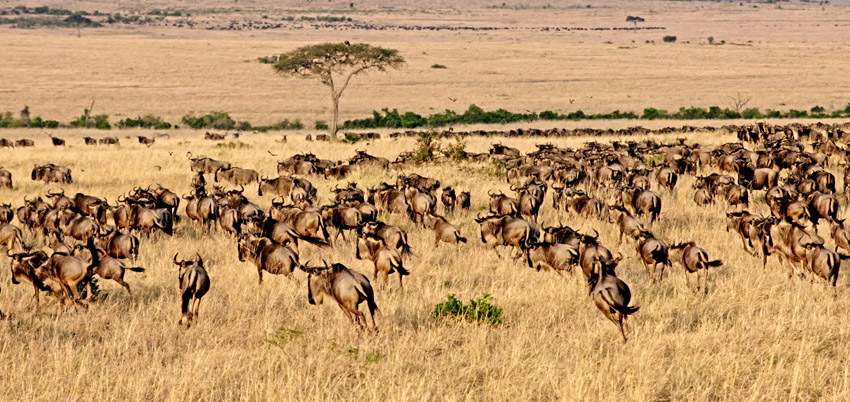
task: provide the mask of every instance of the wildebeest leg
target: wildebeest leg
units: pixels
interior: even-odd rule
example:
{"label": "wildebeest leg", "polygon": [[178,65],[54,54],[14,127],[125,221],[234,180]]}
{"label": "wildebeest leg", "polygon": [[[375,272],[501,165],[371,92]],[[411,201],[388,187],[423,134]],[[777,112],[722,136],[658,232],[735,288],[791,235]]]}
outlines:
{"label": "wildebeest leg", "polygon": [[131,292],[129,284],[126,283],[123,279],[124,278],[113,278],[114,281],[118,283],[122,286],[127,290],[128,294],[132,296],[132,292]]}
{"label": "wildebeest leg", "polygon": [[400,289],[401,291],[405,290],[403,288],[403,274],[402,276],[399,272],[398,274],[399,276],[399,281]]}
{"label": "wildebeest leg", "polygon": [[383,286],[384,288],[388,287],[388,278],[389,272],[385,271],[382,272]]}
{"label": "wildebeest leg", "polygon": [[182,297],[181,310],[181,317],[179,321],[178,320],[178,325],[182,325],[184,319],[188,319],[187,315],[188,315],[189,306],[192,296],[189,292],[185,292]]}
{"label": "wildebeest leg", "polygon": [[258,284],[261,285],[262,285],[263,278],[263,274],[262,273],[263,269],[262,266],[260,267],[258,267],[258,277],[259,275]]}
{"label": "wildebeest leg", "polygon": [[[686,282],[686,286],[689,290],[690,288],[689,278],[691,273],[686,269],[685,270]],[[697,281],[699,281],[699,277],[698,275]]]}
{"label": "wildebeest leg", "polygon": [[624,317],[623,313],[618,312],[617,315],[618,318],[617,325],[623,337],[624,341],[624,343],[627,343],[627,338],[625,334],[624,326],[624,322],[623,321]]}
{"label": "wildebeest leg", "polygon": [[434,247],[437,248],[439,246],[440,240],[440,236],[439,232],[436,232],[435,235],[435,243]]}
{"label": "wildebeest leg", "polygon": [[194,303],[193,311],[191,317],[195,320],[197,320],[199,316],[199,307],[201,300],[201,298],[196,297],[195,296],[193,305]]}
{"label": "wildebeest leg", "polygon": [[656,280],[655,273],[656,275],[657,263],[656,261],[655,263],[653,263],[652,273],[651,274],[652,281],[654,284]]}
{"label": "wildebeest leg", "polygon": [[659,277],[659,284],[663,281],[664,271],[666,267],[667,264],[666,263],[662,263]]}

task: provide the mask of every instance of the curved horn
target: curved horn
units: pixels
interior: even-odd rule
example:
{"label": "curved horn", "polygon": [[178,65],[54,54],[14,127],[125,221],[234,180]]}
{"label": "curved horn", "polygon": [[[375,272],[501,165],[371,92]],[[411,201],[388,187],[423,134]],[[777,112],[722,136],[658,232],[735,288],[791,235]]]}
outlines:
{"label": "curved horn", "polygon": [[598,231],[595,229],[593,229],[593,231],[595,235],[593,237],[594,239],[598,239],[599,235]]}
{"label": "curved horn", "polygon": [[191,151],[187,151],[187,158],[190,159],[192,158],[192,154]]}
{"label": "curved horn", "polygon": [[244,191],[244,186],[240,184],[240,189],[239,193],[243,193]]}
{"label": "curved horn", "polygon": [[197,263],[201,265],[203,265],[203,260],[201,256],[200,256],[198,252],[196,252],[196,257],[198,258]]}
{"label": "curved horn", "polygon": [[180,264],[177,259],[179,252],[174,255],[173,260],[174,264],[179,265],[180,265]]}
{"label": "curved horn", "polygon": [[492,196],[491,197],[495,194],[492,193],[492,189],[488,190],[488,196]]}

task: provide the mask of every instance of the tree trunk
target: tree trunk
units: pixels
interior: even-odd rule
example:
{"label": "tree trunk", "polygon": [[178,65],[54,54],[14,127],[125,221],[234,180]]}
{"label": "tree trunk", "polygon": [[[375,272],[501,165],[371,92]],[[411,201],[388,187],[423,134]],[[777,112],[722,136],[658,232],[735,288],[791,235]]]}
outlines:
{"label": "tree trunk", "polygon": [[339,96],[332,96],[333,110],[333,118],[331,124],[331,136],[336,139],[338,129],[338,125],[339,103]]}

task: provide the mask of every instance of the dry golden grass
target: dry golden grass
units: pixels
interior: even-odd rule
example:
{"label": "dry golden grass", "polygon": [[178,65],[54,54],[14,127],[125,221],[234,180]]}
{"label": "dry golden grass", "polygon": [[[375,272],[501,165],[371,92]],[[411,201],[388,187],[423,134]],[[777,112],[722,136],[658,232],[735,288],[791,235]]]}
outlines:
{"label": "dry golden grass", "polygon": [[[181,222],[173,239],[159,236],[142,242],[140,263],[148,271],[125,276],[135,292],[130,296],[114,282],[99,281],[109,297],[87,310],[62,313],[54,298],[46,298],[37,314],[32,314],[29,286],[9,286],[7,270],[0,273],[3,289],[0,306],[14,318],[0,323],[0,360],[4,361],[3,400],[66,399],[176,400],[197,399],[228,400],[284,399],[437,400],[846,400],[850,394],[847,347],[850,333],[842,321],[850,305],[846,275],[841,275],[837,291],[821,282],[790,281],[774,259],[763,272],[759,260],[744,253],[737,237],[724,231],[723,207],[694,208],[691,199],[693,178],[683,178],[673,194],[662,191],[663,212],[653,230],[668,242],[692,239],[726,264],[711,275],[708,295],[686,289],[681,268],[672,269],[662,285],[651,285],[630,244],[617,245],[614,225],[554,213],[548,197],[541,214],[541,222],[554,223],[560,219],[574,227],[599,230],[603,243],[627,256],[617,272],[630,286],[640,310],[629,322],[632,338],[624,345],[615,328],[594,308],[580,275],[564,277],[527,268],[520,262],[500,259],[479,242],[473,213],[450,217],[470,241],[457,250],[444,246],[434,250],[432,234],[394,215],[387,219],[408,230],[415,255],[406,262],[412,273],[402,294],[395,283],[377,292],[379,334],[358,334],[333,303],[318,307],[307,304],[305,275],[298,271],[292,279],[271,275],[258,287],[254,265],[237,261],[234,241],[218,232],[205,237]],[[123,137],[120,148],[84,147],[77,132],[66,150],[47,147],[45,140],[31,151],[0,150],[4,165],[16,176],[16,190],[0,192],[3,202],[46,191],[46,186],[27,180],[32,163],[52,161],[73,167],[75,184],[64,187],[69,194],[79,191],[114,198],[133,186],[157,183],[186,193],[191,174],[184,154],[189,150],[273,175],[276,161],[266,150],[285,156],[307,149],[323,158],[340,159],[353,155],[354,146],[332,143],[306,143],[297,137],[282,145],[273,134],[241,137],[247,148],[218,148],[195,132],[182,132],[147,149]],[[179,302],[171,256],[178,251],[187,256],[199,251],[207,262],[213,288],[202,302],[199,321],[189,330],[178,326]],[[489,188],[508,188],[489,163],[427,166],[411,170],[473,192],[473,210],[485,204],[484,195]],[[487,292],[505,312],[505,323],[498,327],[432,319],[432,307],[452,292],[465,300]],[[339,261],[371,277],[371,264],[355,260],[351,243],[341,243],[332,251],[305,246],[302,259]],[[468,139],[468,150],[482,152],[495,140],[530,152],[542,138],[482,139]],[[414,143],[409,139],[373,141],[368,152],[391,158]],[[366,187],[391,178],[392,173],[363,169],[350,178]],[[266,342],[280,327],[298,332],[276,346]],[[707,138],[694,133],[689,140],[715,144],[733,139],[728,134]],[[314,178],[324,201],[335,182]],[[580,146],[587,138],[550,140],[559,146]],[[266,208],[271,198],[249,197]]]}
{"label": "dry golden grass", "polygon": [[[425,114],[451,109],[461,111],[473,103],[488,109],[608,112],[618,109],[641,112],[645,107],[730,106],[729,96],[739,92],[753,96],[748,107],[807,110],[818,104],[832,110],[844,107],[850,98],[850,82],[844,79],[848,49],[850,6],[805,4],[762,5],[758,8],[705,2],[594,2],[594,8],[584,9],[585,2],[569,1],[544,10],[545,1],[531,1],[522,9],[491,9],[488,2],[473,2],[460,7],[448,2],[380,2],[349,11],[346,3],[253,1],[226,5],[244,10],[240,13],[216,12],[225,4],[174,4],[177,9],[192,11],[199,21],[259,20],[262,14],[276,20],[288,15],[326,15],[332,8],[363,23],[420,25],[534,27],[548,26],[627,27],[626,15],[641,15],[648,20],[640,25],[668,27],[657,31],[599,31],[541,32],[536,28],[489,32],[341,30],[319,29],[227,32],[156,27],[122,26],[82,31],[82,39],[66,29],[19,30],[0,25],[0,77],[5,77],[1,91],[0,111],[18,112],[26,103],[35,114],[65,122],[77,117],[95,99],[95,112],[113,115],[113,121],[152,112],[176,123],[185,113],[225,110],[238,119],[262,125],[299,117],[311,128],[314,121],[330,119],[329,91],[314,80],[284,79],[273,74],[270,66],[254,62],[258,57],[276,54],[318,41],[361,41],[399,49],[409,62],[402,70],[357,78],[341,100],[341,119],[361,118],[385,107]],[[58,1],[46,3],[73,9],[117,11],[112,4]],[[680,41],[674,44],[661,43],[664,35],[676,35]],[[714,47],[706,43],[709,36],[728,44]],[[123,14],[142,6],[124,2]],[[164,3],[146,3],[143,9],[164,8]],[[430,69],[431,64],[444,64],[448,69]]]}

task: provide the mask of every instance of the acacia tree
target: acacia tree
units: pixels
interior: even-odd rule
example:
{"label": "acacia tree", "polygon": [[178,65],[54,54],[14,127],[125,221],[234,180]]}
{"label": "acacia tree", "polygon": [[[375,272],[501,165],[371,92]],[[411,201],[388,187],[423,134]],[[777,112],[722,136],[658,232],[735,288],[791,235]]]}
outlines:
{"label": "acacia tree", "polygon": [[352,44],[346,43],[327,43],[305,46],[279,56],[278,60],[273,66],[274,70],[282,75],[304,78],[318,78],[320,82],[330,88],[333,108],[333,118],[331,126],[331,135],[335,137],[338,129],[339,99],[353,76],[373,70],[384,71],[388,68],[397,68],[405,63],[404,58],[398,54],[397,50],[378,47],[367,44]]}

